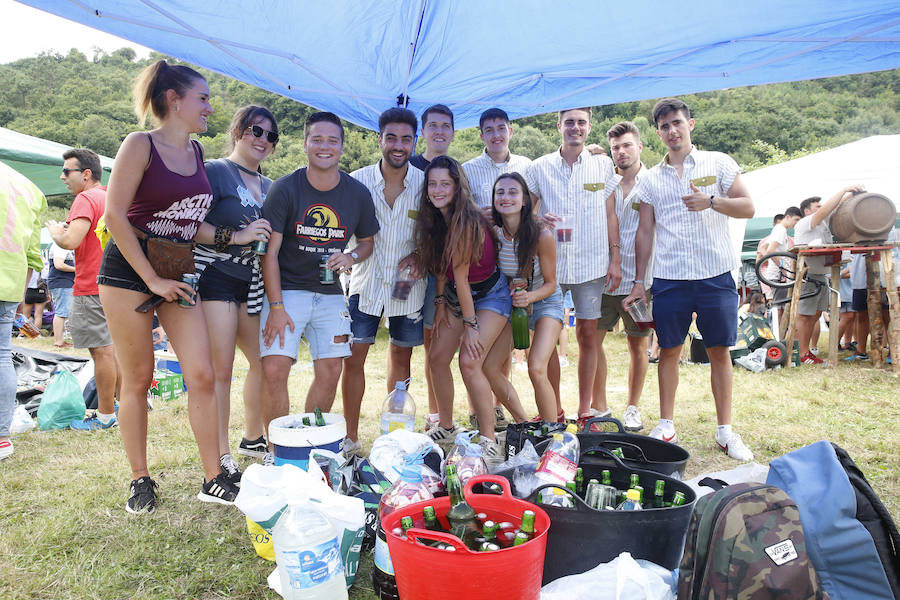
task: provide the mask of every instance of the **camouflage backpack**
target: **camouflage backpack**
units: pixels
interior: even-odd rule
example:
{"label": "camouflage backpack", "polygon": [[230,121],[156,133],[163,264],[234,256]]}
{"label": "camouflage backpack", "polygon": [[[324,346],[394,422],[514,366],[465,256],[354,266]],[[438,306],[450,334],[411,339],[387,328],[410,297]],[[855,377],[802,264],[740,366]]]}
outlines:
{"label": "camouflage backpack", "polygon": [[807,554],[803,530],[797,505],[783,491],[775,487],[757,483],[744,483],[727,486],[723,482],[706,478],[700,484],[722,489],[697,500],[689,527],[679,573],[678,600],[758,600],[779,598],[824,600],[829,597],[822,589],[814,568]]}

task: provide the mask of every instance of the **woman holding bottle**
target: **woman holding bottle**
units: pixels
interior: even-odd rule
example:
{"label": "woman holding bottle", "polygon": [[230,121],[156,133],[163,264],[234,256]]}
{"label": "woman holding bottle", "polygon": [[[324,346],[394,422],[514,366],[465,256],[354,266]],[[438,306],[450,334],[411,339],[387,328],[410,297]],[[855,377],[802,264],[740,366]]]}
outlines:
{"label": "woman holding bottle", "polygon": [[213,205],[200,227],[196,239],[200,243],[194,250],[195,262],[200,275],[198,291],[210,338],[218,415],[219,464],[234,484],[238,482],[241,474],[231,454],[228,438],[231,384],[236,344],[250,363],[243,389],[245,419],[244,434],[237,451],[242,454],[262,458],[266,452],[261,404],[262,372],[259,344],[259,316],[262,306],[263,290],[259,256],[265,253],[271,227],[261,216],[262,207],[272,181],[261,174],[260,163],[273,153],[279,137],[275,116],[265,107],[250,105],[236,111],[229,128],[231,151],[227,158],[206,161],[205,168],[213,193]]}
{"label": "woman holding bottle", "polygon": [[435,274],[437,281],[436,312],[428,360],[439,407],[440,421],[427,432],[433,440],[452,439],[460,429],[453,421],[453,383],[450,364],[459,346],[459,368],[477,417],[486,457],[499,456],[499,448],[494,440],[494,414],[490,383],[483,369],[484,360],[508,320],[511,304],[505,278],[496,265],[496,243],[489,225],[473,202],[466,180],[458,161],[442,155],[432,161],[425,170],[425,185],[415,233],[417,255],[425,271]]}
{"label": "woman holding bottle", "polygon": [[[561,292],[556,280],[556,242],[551,232],[533,212],[533,201],[523,177],[517,171],[498,176],[493,188],[492,217],[495,225],[495,233],[499,241],[498,262],[503,274],[512,282],[510,289],[513,307],[530,308],[528,327],[534,332],[528,355],[528,372],[535,391],[535,398],[541,421],[556,422],[561,409],[558,405],[558,397],[548,376],[548,366],[552,360],[556,361],[556,345],[563,323],[563,302]],[[513,336],[512,327],[508,324],[499,335],[485,362],[485,371],[495,378],[494,389],[509,383],[498,368],[508,356]]]}

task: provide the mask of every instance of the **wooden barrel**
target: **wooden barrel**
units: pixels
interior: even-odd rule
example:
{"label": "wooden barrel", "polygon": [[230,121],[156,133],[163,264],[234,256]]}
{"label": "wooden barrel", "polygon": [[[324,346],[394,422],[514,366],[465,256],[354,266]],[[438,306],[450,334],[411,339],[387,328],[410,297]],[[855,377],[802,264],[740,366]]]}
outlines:
{"label": "wooden barrel", "polygon": [[855,243],[865,241],[883,241],[887,239],[889,233],[895,222],[897,215],[897,211],[893,202],[885,196],[875,193],[864,192],[855,194],[840,204],[831,216],[830,227],[835,243]]}

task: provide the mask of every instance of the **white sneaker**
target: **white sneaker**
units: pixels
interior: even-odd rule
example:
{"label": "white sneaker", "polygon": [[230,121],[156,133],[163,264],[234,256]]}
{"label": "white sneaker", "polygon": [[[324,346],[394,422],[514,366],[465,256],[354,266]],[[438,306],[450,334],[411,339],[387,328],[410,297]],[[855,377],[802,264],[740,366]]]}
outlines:
{"label": "white sneaker", "polygon": [[564,368],[569,366],[570,364],[569,359],[566,357],[559,357],[559,364],[561,368]]}
{"label": "white sneaker", "polygon": [[595,408],[591,407],[589,411],[587,416],[590,418],[601,417],[607,417],[611,416],[611,410],[612,409],[608,408],[604,411],[600,411]]}
{"label": "white sneaker", "polygon": [[7,439],[1,442],[0,443],[0,460],[6,459],[11,456],[14,452],[14,447],[11,441]]}
{"label": "white sneaker", "polygon": [[674,429],[670,430],[665,430],[661,425],[657,425],[650,431],[649,437],[671,443],[677,443],[677,435]]}
{"label": "white sneaker", "polygon": [[449,430],[444,428],[438,424],[428,430],[426,433],[432,440],[438,442],[444,440],[454,440],[457,433],[464,431],[454,422],[452,426]]}
{"label": "white sneaker", "polygon": [[632,432],[639,431],[643,428],[640,414],[636,406],[628,405],[625,409],[623,419],[624,430]]}
{"label": "white sneaker", "polygon": [[362,448],[361,444],[357,441],[352,440],[349,438],[345,438],[343,442],[343,454],[345,458],[349,458],[354,455],[358,455]]}
{"label": "white sneaker", "polygon": [[743,442],[739,434],[733,432],[724,440],[720,440],[716,435],[716,443],[719,448],[729,456],[737,460],[745,462],[753,460],[754,456],[751,450],[749,450]]}
{"label": "white sneaker", "polygon": [[424,428],[423,432],[426,432],[434,426],[438,425],[439,421],[439,417],[437,416],[432,417],[431,414],[426,414]]}
{"label": "white sneaker", "polygon": [[275,458],[273,452],[266,452],[262,460],[262,466],[275,466]]}

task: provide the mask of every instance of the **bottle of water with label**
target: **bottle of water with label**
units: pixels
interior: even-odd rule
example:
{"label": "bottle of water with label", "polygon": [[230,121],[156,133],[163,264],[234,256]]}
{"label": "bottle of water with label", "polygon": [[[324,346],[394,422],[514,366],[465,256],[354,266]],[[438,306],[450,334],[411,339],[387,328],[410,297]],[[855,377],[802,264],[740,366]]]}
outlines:
{"label": "bottle of water with label", "polygon": [[386,434],[396,429],[405,429],[409,431],[415,431],[415,422],[416,406],[413,398],[407,389],[411,379],[407,379],[395,382],[395,388],[387,397],[382,406],[381,423],[381,433]]}
{"label": "bottle of water with label", "polygon": [[348,597],[339,541],[336,530],[330,522],[311,502],[292,504],[285,509],[272,530],[273,547],[281,584],[281,592],[284,600],[346,600]]}

